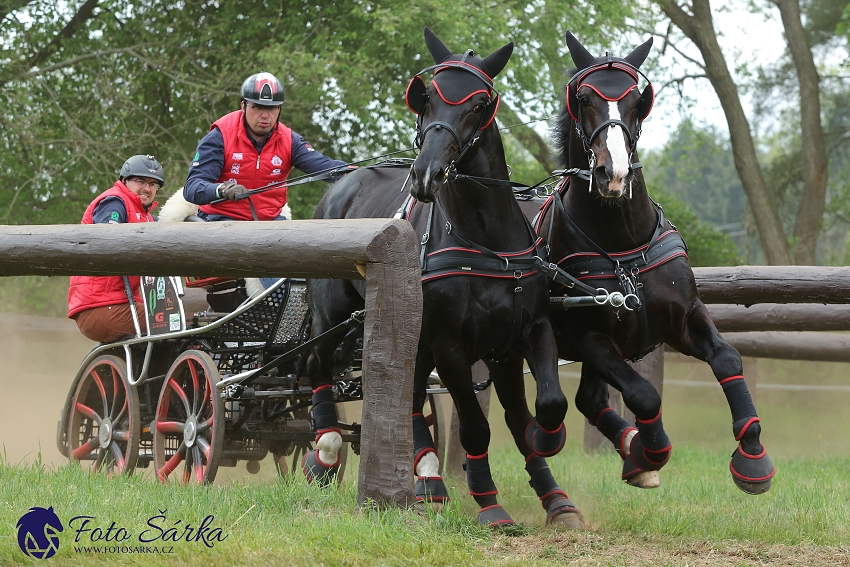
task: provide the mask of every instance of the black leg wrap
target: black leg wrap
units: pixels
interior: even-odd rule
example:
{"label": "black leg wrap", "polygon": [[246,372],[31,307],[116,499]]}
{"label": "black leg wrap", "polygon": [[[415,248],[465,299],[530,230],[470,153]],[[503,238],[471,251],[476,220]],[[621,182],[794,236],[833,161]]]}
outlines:
{"label": "black leg wrap", "polygon": [[528,446],[535,455],[542,457],[553,456],[562,450],[565,444],[566,438],[566,432],[563,423],[554,431],[548,431],[542,428],[535,418],[528,425],[525,432],[525,440]]}
{"label": "black leg wrap", "polygon": [[479,510],[478,519],[479,524],[494,528],[504,526],[515,525],[515,523],[506,511],[498,504],[494,504],[489,506],[484,507]]}
{"label": "black leg wrap", "polygon": [[498,491],[492,478],[488,458],[488,453],[478,456],[474,456],[467,454],[465,468],[467,475],[468,486],[470,494],[474,497],[496,496]]}
{"label": "black leg wrap", "polygon": [[753,402],[746,383],[742,375],[729,377],[719,382],[722,387],[731,411],[733,423],[743,418],[757,415]]}
{"label": "black leg wrap", "polygon": [[645,470],[658,470],[664,466],[669,459],[672,447],[669,439],[663,428],[660,410],[658,415],[651,420],[637,420],[639,434],[632,439],[630,454],[631,460],[639,467]]}
{"label": "black leg wrap", "polygon": [[583,518],[566,493],[556,482],[544,458],[537,456],[530,456],[525,467],[531,478],[529,483],[541,501],[542,506],[547,513],[546,524],[550,523],[556,518],[565,514],[575,514],[577,526],[582,526]]}
{"label": "black leg wrap", "polygon": [[319,432],[330,430],[338,430],[339,426],[334,401],[334,395],[332,387],[330,385],[323,386],[315,390],[312,396],[312,403],[313,405],[311,413],[315,430]]}
{"label": "black leg wrap", "polygon": [[415,484],[414,491],[415,500],[418,502],[435,502],[442,503],[450,500],[446,485],[441,477],[427,477],[419,476]]}
{"label": "black leg wrap", "polygon": [[436,452],[436,448],[425,418],[422,413],[413,414],[412,420],[413,424],[414,456],[414,470],[422,456],[429,452]]}
{"label": "black leg wrap", "polygon": [[[760,443],[752,454],[745,451],[742,442],[733,453],[730,463],[730,471],[737,486],[742,490],[750,494],[761,494],[768,491],[771,487],[773,477],[776,471],[764,447]],[[758,428],[759,417],[749,417],[738,420],[733,424],[736,440],[740,441],[750,427]]]}
{"label": "black leg wrap", "polygon": [[636,429],[632,426],[614,410],[610,407],[603,410],[598,416],[595,424],[597,428],[604,436],[610,440],[619,456],[625,460],[628,451],[628,447],[626,441],[628,433]]}
{"label": "black leg wrap", "polygon": [[323,463],[319,458],[317,449],[306,453],[302,459],[302,470],[309,482],[314,482],[323,487],[327,486],[336,479],[340,466],[340,460],[338,456],[336,463],[331,464]]}

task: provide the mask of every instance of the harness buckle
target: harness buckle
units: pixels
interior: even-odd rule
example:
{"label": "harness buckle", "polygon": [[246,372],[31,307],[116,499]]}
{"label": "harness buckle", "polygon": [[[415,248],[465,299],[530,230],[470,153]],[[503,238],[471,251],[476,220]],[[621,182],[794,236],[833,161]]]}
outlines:
{"label": "harness buckle", "polygon": [[522,270],[514,270],[514,277],[518,282],[523,276]]}
{"label": "harness buckle", "polygon": [[452,230],[452,226],[450,222],[448,221],[446,221],[445,226],[447,233],[447,234],[451,234]]}
{"label": "harness buckle", "polygon": [[429,242],[430,233],[427,232],[423,234],[420,244],[423,245],[427,244],[428,240]]}

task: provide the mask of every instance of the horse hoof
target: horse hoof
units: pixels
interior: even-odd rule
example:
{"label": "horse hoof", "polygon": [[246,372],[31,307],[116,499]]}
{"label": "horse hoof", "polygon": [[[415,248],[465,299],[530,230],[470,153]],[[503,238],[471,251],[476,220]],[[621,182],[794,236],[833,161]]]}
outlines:
{"label": "horse hoof", "polygon": [[442,478],[438,476],[430,477],[420,476],[415,484],[414,493],[416,502],[426,502],[432,504],[433,511],[438,511],[442,508],[442,504],[450,500],[447,488]]}
{"label": "horse hoof", "polygon": [[658,471],[642,471],[624,479],[628,484],[640,488],[651,489],[660,487],[661,483],[660,476]]}
{"label": "horse hoof", "polygon": [[478,517],[479,524],[493,528],[515,525],[515,523],[506,511],[498,504],[485,507],[479,510]]}
{"label": "horse hoof", "polygon": [[730,471],[736,486],[746,493],[755,495],[762,494],[770,490],[776,470],[763,446],[761,453],[755,456],[745,453],[740,444],[733,454],[730,463]]}
{"label": "horse hoof", "polygon": [[582,529],[586,527],[585,519],[582,514],[569,499],[564,497],[555,499],[548,507],[547,512],[546,525],[555,525],[572,529]]}
{"label": "horse hoof", "polygon": [[314,482],[323,487],[327,486],[336,479],[339,469],[340,461],[338,457],[336,464],[331,465],[325,464],[319,459],[317,449],[304,454],[302,461],[302,469],[309,482]]}
{"label": "horse hoof", "polygon": [[542,428],[535,417],[529,424],[526,429],[525,438],[527,445],[536,456],[545,457],[553,456],[561,451],[565,445],[566,439],[566,432],[563,422],[558,428],[553,431],[548,431]]}

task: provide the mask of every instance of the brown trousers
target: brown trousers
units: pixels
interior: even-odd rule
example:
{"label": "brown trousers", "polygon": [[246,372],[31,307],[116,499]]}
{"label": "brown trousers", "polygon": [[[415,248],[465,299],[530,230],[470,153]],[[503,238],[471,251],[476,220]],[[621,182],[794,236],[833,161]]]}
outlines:
{"label": "brown trousers", "polygon": [[[135,335],[135,329],[129,305],[125,303],[115,305],[105,306],[84,310],[73,317],[83,335],[96,342],[112,342],[129,335]],[[142,334],[146,334],[146,322],[144,310],[142,303],[136,303],[135,308],[137,313]]]}

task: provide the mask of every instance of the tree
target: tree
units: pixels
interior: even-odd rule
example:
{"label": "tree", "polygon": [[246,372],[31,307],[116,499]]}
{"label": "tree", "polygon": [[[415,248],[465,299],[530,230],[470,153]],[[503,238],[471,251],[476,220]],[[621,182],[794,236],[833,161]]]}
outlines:
{"label": "tree", "polygon": [[814,264],[816,247],[826,200],[827,163],[820,107],[820,81],[812,54],[809,36],[802,24],[799,0],[770,0],[780,11],[786,38],[798,81],[800,102],[798,110],[802,135],[802,151],[806,166],[803,198],[796,216],[793,233],[795,243],[793,251],[784,232],[778,211],[771,201],[771,197],[758,156],[749,123],[743,109],[738,90],[717,40],[717,33],[713,24],[710,0],[693,0],[687,4],[671,0],[655,0],[671,21],[700,51],[702,62],[696,61],[716,92],[727,119],[736,167],[748,199],[759,232],[760,242],[770,264],[790,264],[792,257],[799,264]]}
{"label": "tree", "polygon": [[[346,160],[411,147],[413,118],[402,100],[410,76],[431,63],[422,40],[422,26],[428,23],[452,48],[488,52],[513,39],[517,49],[507,72],[497,79],[505,105],[498,119],[509,125],[554,114],[562,103],[562,89],[569,60],[562,40],[566,22],[578,22],[573,29],[591,44],[625,25],[629,10],[627,0],[507,2],[497,4],[475,0],[467,3],[460,18],[457,4],[448,0],[428,0],[413,4],[396,0],[327,2],[248,0],[241,2],[150,0],[130,5],[116,0],[7,0],[0,5],[0,103],[6,111],[0,119],[0,168],[6,181],[0,189],[0,223],[76,222],[93,194],[111,184],[122,161],[133,153],[154,153],[164,165],[168,192],[181,186],[197,143],[215,118],[237,107],[239,85],[247,75],[263,68],[280,76],[288,92],[281,119],[328,155]],[[516,171],[541,173],[552,166],[547,146],[535,132],[515,129],[508,144]],[[300,186],[291,192],[302,216],[311,208],[323,189]]]}

